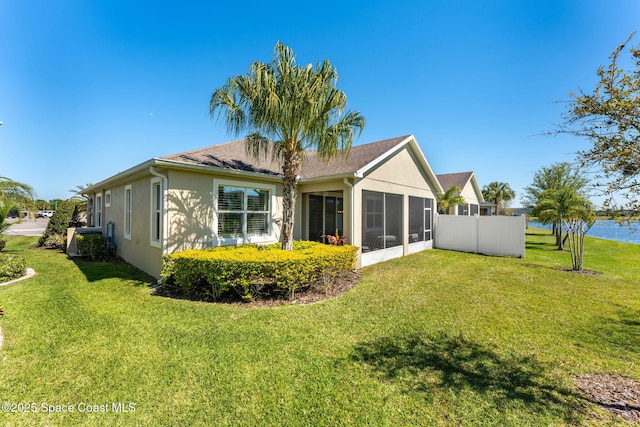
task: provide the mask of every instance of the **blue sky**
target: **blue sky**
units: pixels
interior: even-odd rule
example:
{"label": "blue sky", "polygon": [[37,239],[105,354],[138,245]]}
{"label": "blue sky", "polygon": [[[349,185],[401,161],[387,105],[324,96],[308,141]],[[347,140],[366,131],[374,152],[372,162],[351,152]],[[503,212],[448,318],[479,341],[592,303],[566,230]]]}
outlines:
{"label": "blue sky", "polygon": [[576,138],[539,136],[559,122],[568,92],[595,87],[597,66],[608,63],[609,53],[639,27],[640,2],[633,0],[513,0],[407,1],[243,2],[191,1],[177,2],[56,0],[31,2],[0,0],[0,153],[0,175],[32,185],[42,200],[71,197],[69,190],[87,182],[94,183],[148,159],[231,140],[222,123],[211,122],[207,111],[211,93],[233,75],[246,73],[252,61],[270,61],[278,39],[293,48],[300,65],[328,59],[339,71],[338,87],[347,93],[349,109],[361,111],[368,123],[357,144],[414,133],[434,171],[438,174],[474,170],[481,186],[493,181],[507,181],[517,193],[516,207],[535,170],[556,162],[573,160],[573,153],[589,144]]}

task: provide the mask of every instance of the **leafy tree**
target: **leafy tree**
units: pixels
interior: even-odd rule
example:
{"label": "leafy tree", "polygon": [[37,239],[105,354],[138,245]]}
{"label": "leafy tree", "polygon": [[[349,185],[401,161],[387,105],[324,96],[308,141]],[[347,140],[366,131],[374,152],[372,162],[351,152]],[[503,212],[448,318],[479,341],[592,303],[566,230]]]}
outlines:
{"label": "leafy tree", "polygon": [[525,192],[521,200],[525,206],[531,208],[535,207],[541,199],[540,194],[547,190],[554,189],[559,190],[566,187],[575,190],[580,196],[586,196],[586,188],[589,181],[583,174],[580,168],[569,163],[564,162],[560,163],[555,163],[550,166],[541,168],[535,172],[532,183],[525,188]]}
{"label": "leafy tree", "polygon": [[[629,46],[634,34],[631,34],[627,40],[616,48],[609,57],[611,62],[607,67],[599,66],[597,73],[599,81],[592,93],[581,91],[569,94],[570,99],[567,110],[563,115],[563,121],[553,134],[568,134],[588,139],[593,146],[589,149],[578,153],[578,159],[582,166],[598,168],[596,185],[607,198],[606,205],[615,209],[625,208],[640,214],[640,46],[633,47]],[[614,197],[621,195],[626,201],[617,207]],[[629,59],[626,71],[622,63]]]}
{"label": "leafy tree", "polygon": [[525,192],[522,201],[525,206],[532,209],[532,214],[538,217],[543,224],[553,224],[553,229],[559,248],[562,248],[562,222],[557,215],[553,215],[550,211],[543,213],[544,200],[548,206],[549,202],[560,196],[564,192],[572,192],[584,199],[587,197],[586,188],[589,181],[582,173],[580,168],[565,162],[566,163],[555,163],[548,167],[543,167],[535,172],[532,184],[525,188]]}
{"label": "leafy tree", "polygon": [[451,209],[458,205],[462,205],[466,203],[465,199],[460,195],[461,188],[458,186],[452,186],[444,192],[436,195],[439,211],[444,214],[449,214]]}
{"label": "leafy tree", "polygon": [[484,199],[490,201],[496,205],[497,209],[496,213],[499,214],[499,209],[502,201],[509,201],[515,198],[515,191],[510,187],[508,183],[502,182],[491,182],[483,187],[482,192]]}
{"label": "leafy tree", "polygon": [[37,201],[36,199],[36,208],[39,210],[47,210],[51,208],[49,203],[46,201],[42,199],[38,199]]}
{"label": "leafy tree", "polygon": [[253,62],[247,75],[237,75],[230,78],[225,85],[213,92],[210,103],[210,116],[223,119],[229,132],[238,135],[245,134],[247,151],[255,157],[269,156],[281,164],[283,179],[283,196],[282,249],[292,250],[295,205],[299,173],[307,150],[315,149],[321,158],[328,160],[341,153],[347,155],[357,130],[360,134],[365,124],[365,119],[359,112],[345,111],[347,100],[346,95],[335,87],[338,75],[336,69],[326,60],[313,66],[309,65],[303,67],[296,65],[293,50],[279,42],[275,45],[274,56],[272,63]]}
{"label": "leafy tree", "polygon": [[584,245],[584,238],[586,234],[591,228],[595,222],[595,212],[592,204],[585,199],[583,204],[576,204],[568,215],[568,220],[564,221],[564,226],[567,231],[572,263],[572,269],[575,271],[583,271]]}
{"label": "leafy tree", "polygon": [[60,205],[65,201],[62,199],[52,199],[48,201],[48,203],[50,207],[50,209],[52,209],[54,210],[58,208],[56,207]]}

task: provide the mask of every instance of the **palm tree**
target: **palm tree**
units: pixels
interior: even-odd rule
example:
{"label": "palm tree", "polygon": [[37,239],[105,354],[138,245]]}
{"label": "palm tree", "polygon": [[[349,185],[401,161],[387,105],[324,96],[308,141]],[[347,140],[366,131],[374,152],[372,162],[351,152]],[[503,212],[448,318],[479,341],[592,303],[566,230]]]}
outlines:
{"label": "palm tree", "polygon": [[81,185],[77,185],[75,189],[72,189],[68,191],[74,194],[71,198],[71,200],[83,201],[86,202],[88,198],[81,193],[86,189],[94,185],[93,183],[89,182],[85,183],[87,184]]}
{"label": "palm tree", "polygon": [[567,232],[572,262],[572,269],[575,271],[583,271],[584,245],[585,236],[595,222],[595,213],[593,205],[590,201],[584,199],[582,204],[577,204],[570,210],[568,220],[564,222],[564,226]]}
{"label": "palm tree", "polygon": [[35,206],[34,191],[29,185],[15,181],[5,177],[0,177],[0,233],[10,226],[4,222],[10,211],[14,209],[33,211]]}
{"label": "palm tree", "polygon": [[543,223],[550,223],[561,224],[555,228],[556,242],[559,251],[564,249],[564,241],[562,237],[562,225],[564,221],[582,211],[589,202],[573,189],[569,187],[564,187],[560,189],[551,189],[543,191],[540,195],[541,200],[535,207],[533,211]]}
{"label": "palm tree", "polygon": [[314,67],[310,64],[304,67],[296,65],[293,51],[278,41],[274,50],[275,57],[271,63],[253,62],[247,75],[237,75],[230,78],[225,85],[213,92],[210,103],[210,116],[224,119],[228,132],[238,135],[246,134],[246,148],[255,158],[270,156],[282,166],[283,196],[282,248],[290,251],[292,247],[295,205],[299,173],[307,150],[315,149],[320,157],[328,161],[339,154],[348,155],[356,132],[361,133],[365,124],[365,119],[359,112],[345,111],[347,101],[346,94],[334,87],[338,77],[336,69],[326,59]]}
{"label": "palm tree", "polygon": [[465,199],[459,194],[461,190],[460,186],[452,186],[443,193],[437,195],[437,201],[438,205],[441,209],[443,214],[449,214],[450,210],[454,207],[458,205],[462,205],[466,203]]}
{"label": "palm tree", "polygon": [[495,181],[488,184],[483,187],[482,192],[484,199],[496,205],[496,214],[499,214],[500,205],[502,201],[509,201],[515,198],[515,191],[511,189],[508,183]]}

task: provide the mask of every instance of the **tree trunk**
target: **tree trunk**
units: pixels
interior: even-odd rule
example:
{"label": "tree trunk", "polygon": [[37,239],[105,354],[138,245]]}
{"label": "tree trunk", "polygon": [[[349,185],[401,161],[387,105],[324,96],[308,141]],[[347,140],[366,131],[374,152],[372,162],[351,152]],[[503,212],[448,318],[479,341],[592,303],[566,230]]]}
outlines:
{"label": "tree trunk", "polygon": [[295,209],[297,194],[297,183],[301,165],[299,153],[296,152],[291,155],[285,157],[283,167],[283,210],[282,233],[283,238],[282,245],[282,250],[292,250],[293,238],[293,233],[295,218]]}
{"label": "tree trunk", "polygon": [[560,217],[556,228],[556,242],[558,246],[558,250],[564,250],[564,243],[562,237],[562,217]]}

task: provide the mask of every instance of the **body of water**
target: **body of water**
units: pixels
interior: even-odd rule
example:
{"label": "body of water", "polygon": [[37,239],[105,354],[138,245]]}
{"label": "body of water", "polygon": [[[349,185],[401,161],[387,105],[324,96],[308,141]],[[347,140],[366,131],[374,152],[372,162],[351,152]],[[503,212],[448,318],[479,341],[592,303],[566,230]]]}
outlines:
{"label": "body of water", "polygon": [[[588,231],[587,236],[624,242],[640,244],[640,222],[634,222],[631,226],[625,225],[620,225],[617,221],[609,220],[597,220],[590,230]],[[549,229],[551,229],[551,224],[543,225],[539,222],[531,221],[528,223],[530,227]]]}

